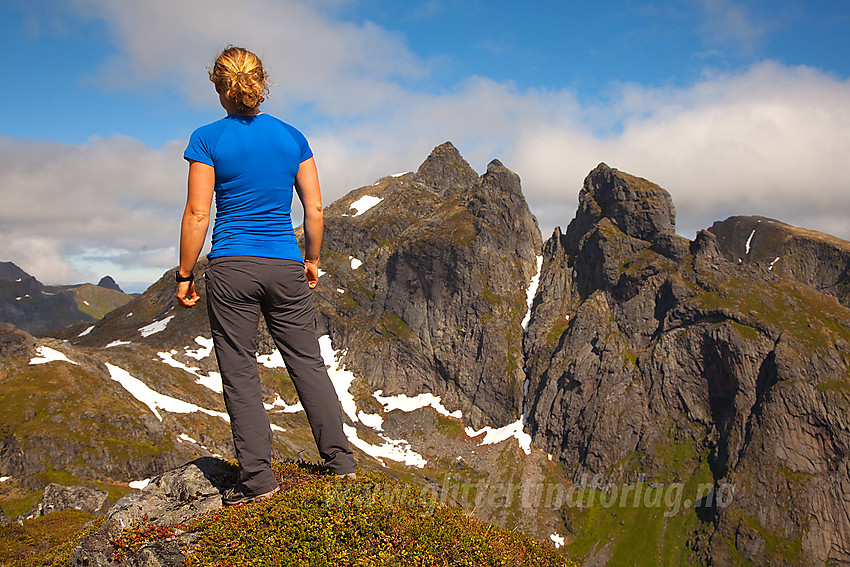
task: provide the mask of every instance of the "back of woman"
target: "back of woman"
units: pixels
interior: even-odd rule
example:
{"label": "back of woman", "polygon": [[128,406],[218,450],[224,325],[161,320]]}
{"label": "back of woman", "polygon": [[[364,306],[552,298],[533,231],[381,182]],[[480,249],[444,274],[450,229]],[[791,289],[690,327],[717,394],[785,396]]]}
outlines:
{"label": "back of woman", "polygon": [[[176,297],[185,308],[193,307],[199,298],[194,289],[194,267],[206,237],[213,195],[216,202],[216,216],[206,273],[207,308],[240,470],[238,483],[222,496],[226,506],[267,498],[279,490],[270,467],[273,434],[262,401],[262,390],[255,356],[257,327],[261,314],[283,358],[304,407],[321,456],[332,473],[353,476],[355,463],[343,431],[339,402],[322,360],[316,334],[315,313],[311,290],[317,282],[323,223],[323,211],[315,161],[307,139],[294,127],[258,109],[267,91],[267,76],[258,57],[245,49],[230,46],[219,55],[210,75],[227,116],[195,130],[183,155],[189,163],[188,194],[182,222]],[[304,206],[304,255],[299,249],[291,221],[293,189]]]}

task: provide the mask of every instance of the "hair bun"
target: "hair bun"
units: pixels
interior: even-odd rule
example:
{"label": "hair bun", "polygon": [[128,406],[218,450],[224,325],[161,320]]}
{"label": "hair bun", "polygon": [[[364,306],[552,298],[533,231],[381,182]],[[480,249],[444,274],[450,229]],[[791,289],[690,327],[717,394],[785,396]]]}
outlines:
{"label": "hair bun", "polygon": [[239,113],[249,113],[259,107],[268,92],[267,75],[259,58],[253,53],[243,48],[230,45],[219,54],[210,73],[210,80],[216,84],[227,99],[234,103]]}

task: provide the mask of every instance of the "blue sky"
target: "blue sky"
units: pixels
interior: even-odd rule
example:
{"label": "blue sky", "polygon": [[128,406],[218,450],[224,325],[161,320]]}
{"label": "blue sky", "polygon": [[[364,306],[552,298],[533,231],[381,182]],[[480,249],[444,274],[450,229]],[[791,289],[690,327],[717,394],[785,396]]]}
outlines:
{"label": "blue sky", "polygon": [[185,197],[185,164],[180,156],[191,130],[222,115],[204,69],[227,42],[245,45],[262,55],[275,86],[263,108],[304,130],[316,152],[326,203],[384,175],[415,169],[434,146],[451,139],[479,173],[495,157],[518,173],[545,238],[571,220],[583,178],[599,161],[659,183],[672,194],[678,213],[678,231],[686,237],[732,214],[760,214],[850,239],[850,175],[842,170],[850,149],[850,6],[847,2],[731,0],[553,2],[328,0],[301,2],[292,0],[198,1],[23,0],[0,2],[0,29],[7,40],[7,83],[0,96],[6,110],[0,133],[0,182],[5,200],[0,222],[6,257],[46,283],[94,282],[107,272],[129,291],[140,291],[176,263],[177,228]]}

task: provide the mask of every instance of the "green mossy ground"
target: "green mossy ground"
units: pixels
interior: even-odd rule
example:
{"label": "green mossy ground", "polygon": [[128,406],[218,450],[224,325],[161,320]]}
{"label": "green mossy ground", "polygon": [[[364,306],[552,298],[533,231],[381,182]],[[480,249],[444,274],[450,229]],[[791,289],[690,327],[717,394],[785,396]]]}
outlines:
{"label": "green mossy ground", "polygon": [[179,531],[195,532],[200,538],[187,556],[186,565],[220,565],[401,566],[437,566],[442,565],[471,566],[569,566],[574,564],[548,545],[543,545],[515,531],[503,529],[477,521],[463,509],[443,505],[434,493],[402,481],[392,480],[380,473],[358,472],[358,479],[341,481],[325,475],[316,468],[292,463],[278,463],[274,468],[284,490],[268,501],[211,512],[188,524],[157,526],[142,524],[124,532],[115,542],[121,554],[126,555],[150,541],[171,537]]}

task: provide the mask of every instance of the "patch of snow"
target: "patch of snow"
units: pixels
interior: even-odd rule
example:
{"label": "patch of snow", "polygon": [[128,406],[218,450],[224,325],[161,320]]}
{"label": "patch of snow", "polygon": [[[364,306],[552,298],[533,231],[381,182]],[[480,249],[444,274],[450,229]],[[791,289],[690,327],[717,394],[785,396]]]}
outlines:
{"label": "patch of snow", "polygon": [[328,372],[344,412],[352,421],[357,422],[358,418],[356,414],[357,410],[353,395],[348,391],[355,377],[353,373],[340,366],[339,359],[342,357],[333,349],[331,340],[328,335],[323,335],[318,339],[322,356],[325,363],[328,367]]}
{"label": "patch of snow", "polygon": [[403,176],[408,174],[409,173],[413,173],[408,171],[408,172],[397,173],[390,176],[395,178]]}
{"label": "patch of snow", "polygon": [[174,349],[170,352],[158,352],[157,355],[161,358],[163,363],[175,368],[181,369],[195,376],[196,378],[195,383],[203,386],[219,394],[223,392],[221,377],[220,373],[216,372],[210,372],[208,376],[201,374],[198,367],[190,367],[174,359],[173,355],[177,353]]}
{"label": "patch of snow", "polygon": [[159,321],[156,321],[150,324],[138,329],[141,334],[143,338],[162,331],[166,328],[171,319],[175,318],[174,314]]}
{"label": "patch of snow", "polygon": [[272,431],[284,432],[287,430],[283,428],[272,423],[270,425]]}
{"label": "patch of snow", "polygon": [[556,549],[561,547],[564,546],[565,542],[565,538],[557,533],[554,533],[549,536],[550,540],[554,542],[555,546]]}
{"label": "patch of snow", "polygon": [[88,302],[84,300],[83,299],[83,303],[88,306],[90,306],[89,302]]}
{"label": "patch of snow", "polygon": [[356,447],[373,457],[379,460],[383,465],[383,459],[389,459],[394,461],[403,463],[408,466],[415,466],[422,469],[428,462],[422,456],[411,449],[409,443],[403,439],[390,439],[379,433],[378,435],[386,442],[382,445],[374,445],[360,439],[355,428],[347,424],[343,424],[344,433],[350,442]]}
{"label": "patch of snow", "polygon": [[326,274],[326,272],[320,268],[318,270],[318,277],[320,277]]}
{"label": "patch of snow", "polygon": [[93,325],[91,326],[90,326],[85,330],[78,335],[78,337],[82,337],[87,335],[92,332],[95,328],[95,326]]}
{"label": "patch of snow", "polygon": [[345,290],[341,288],[337,288],[336,291],[341,294],[344,294]]}
{"label": "patch of snow", "polygon": [[776,262],[780,260],[780,257],[776,257],[770,264],[768,270],[771,272]]}
{"label": "patch of snow", "polygon": [[173,413],[189,413],[200,412],[211,416],[218,417],[229,423],[231,418],[225,413],[206,409],[198,406],[157,392],[138,379],[130,375],[127,371],[109,363],[105,363],[111,378],[116,381],[138,400],[148,406],[157,418],[162,422],[162,417],[158,409]]}
{"label": "patch of snow", "polygon": [[[9,476],[3,476],[1,477],[0,478],[0,482],[4,482],[8,481],[11,477]],[[18,281],[20,281],[19,279]]]}
{"label": "patch of snow", "polygon": [[41,346],[36,349],[38,356],[31,359],[29,363],[31,365],[43,364],[54,361],[59,361],[68,362],[76,365],[77,363],[67,358],[65,354],[49,347]]}
{"label": "patch of snow", "polygon": [[148,486],[151,480],[152,479],[142,479],[144,480],[133,481],[128,484],[131,489],[141,490]]}
{"label": "patch of snow", "polygon": [[116,340],[112,342],[108,344],[107,344],[105,348],[109,348],[117,346],[132,344],[130,343],[132,342],[128,341]]}
{"label": "patch of snow", "polygon": [[753,229],[745,245],[745,250],[748,255],[749,253],[752,239],[755,233],[756,229]]}
{"label": "patch of snow", "polygon": [[186,355],[197,360],[200,360],[209,356],[213,348],[213,338],[207,339],[202,336],[198,336],[193,340],[202,347],[195,350],[191,350],[186,346],[185,353]]}
{"label": "patch of snow", "polygon": [[354,209],[358,212],[351,216],[355,217],[363,214],[373,207],[380,203],[384,199],[373,196],[365,195],[355,201],[350,205],[350,209]]}
{"label": "patch of snow", "polygon": [[22,280],[22,278],[19,278],[14,281],[18,282],[21,282]]}
{"label": "patch of snow", "polygon": [[362,261],[352,256],[349,256],[350,261],[351,269],[354,270],[358,269],[362,264]]}
{"label": "patch of snow", "polygon": [[133,316],[133,312],[128,313],[125,317],[127,317],[128,318]]}
{"label": "patch of snow", "polygon": [[[340,364],[341,354],[333,349],[330,337],[324,334],[319,339],[320,349],[329,374],[344,412],[354,422],[361,422],[377,431],[383,422],[382,416],[366,414],[362,411],[358,412],[353,396],[350,392],[350,387],[355,377],[353,373],[347,370]],[[409,466],[424,467],[427,462],[421,455],[412,450],[408,442],[403,439],[390,439],[378,431],[378,436],[386,442],[382,445],[373,445],[359,438],[356,428],[343,423],[344,432],[350,443],[361,450],[377,459],[383,464],[383,459],[388,459],[403,463]],[[438,398],[431,396],[441,406]]]}
{"label": "patch of snow", "polygon": [[20,301],[22,298],[23,297],[16,297],[16,301]]}
{"label": "patch of snow", "polygon": [[480,444],[485,445],[498,443],[506,440],[512,437],[516,438],[521,449],[528,455],[530,452],[531,439],[530,435],[524,432],[523,418],[515,422],[500,428],[494,429],[488,426],[476,431],[470,427],[465,427],[465,432],[469,437],[474,438],[482,434],[486,434]]}
{"label": "patch of snow", "polygon": [[383,417],[378,414],[367,414],[362,411],[358,412],[358,417],[363,424],[373,429],[379,430],[379,431],[383,429]]}
{"label": "patch of snow", "polygon": [[526,329],[530,320],[533,301],[537,291],[543,262],[543,255],[537,257],[537,269],[536,273],[532,278],[527,289],[527,312],[521,324],[522,328]]}
{"label": "patch of snow", "polygon": [[178,437],[179,440],[183,441],[187,441],[193,444],[198,444],[198,442],[184,433],[181,433]]}
{"label": "patch of snow", "polygon": [[430,393],[426,393],[411,397],[404,394],[393,396],[383,397],[383,390],[376,390],[373,395],[377,401],[384,406],[384,411],[389,412],[398,409],[407,412],[430,406],[442,415],[459,419],[463,418],[461,410],[450,412],[442,405],[441,398]]}
{"label": "patch of snow", "polygon": [[284,413],[295,413],[301,411],[303,411],[303,407],[300,401],[294,405],[289,405],[276,393],[276,398],[271,404],[263,403],[265,410],[271,410],[277,407],[281,407],[284,409],[280,410]]}
{"label": "patch of snow", "polygon": [[279,368],[285,368],[285,364],[279,351],[276,348],[271,354],[267,355],[258,355],[256,356],[258,363],[270,369]]}

